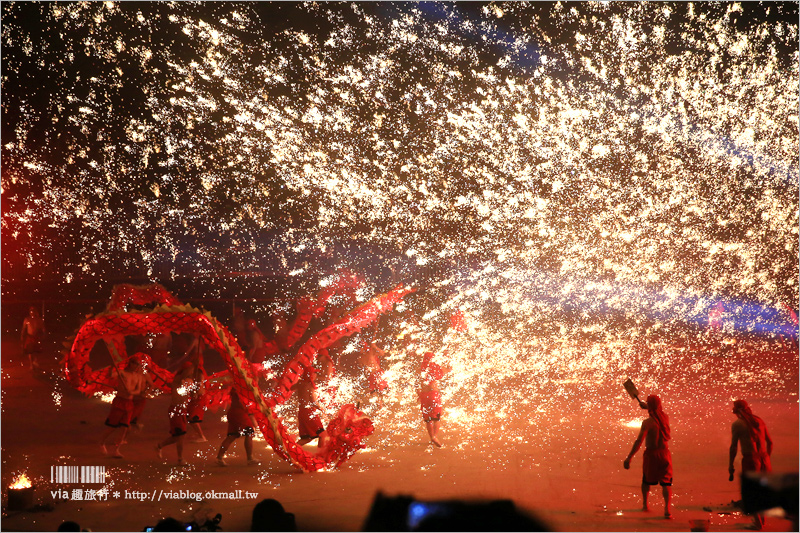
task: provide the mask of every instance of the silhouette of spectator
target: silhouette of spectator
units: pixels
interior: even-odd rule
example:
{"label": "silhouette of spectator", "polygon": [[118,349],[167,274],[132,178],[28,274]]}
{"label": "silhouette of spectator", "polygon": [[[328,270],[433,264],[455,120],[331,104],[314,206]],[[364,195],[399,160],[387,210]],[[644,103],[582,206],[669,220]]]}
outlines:
{"label": "silhouette of spectator", "polygon": [[277,500],[269,498],[261,501],[253,508],[251,531],[256,532],[260,532],[297,531],[294,514],[285,512],[283,507]]}
{"label": "silhouette of spectator", "polygon": [[80,532],[81,528],[79,524],[73,521],[64,521],[58,526],[57,531],[60,532]]}
{"label": "silhouette of spectator", "polygon": [[153,531],[158,532],[174,532],[185,531],[187,530],[186,525],[182,522],[176,519],[171,517],[167,517],[160,520],[153,529]]}
{"label": "silhouette of spectator", "polygon": [[550,531],[548,526],[534,517],[518,510],[512,500],[471,501],[448,500],[436,501],[419,501],[410,496],[387,497],[378,491],[361,531]]}

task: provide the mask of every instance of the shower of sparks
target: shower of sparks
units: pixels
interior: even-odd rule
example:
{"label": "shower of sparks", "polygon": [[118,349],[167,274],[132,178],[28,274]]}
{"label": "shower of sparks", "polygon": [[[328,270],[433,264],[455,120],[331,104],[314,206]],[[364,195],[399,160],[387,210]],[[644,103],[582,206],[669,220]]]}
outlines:
{"label": "shower of sparks", "polygon": [[116,393],[112,392],[105,393],[99,392],[94,394],[94,396],[104,403],[112,403],[116,395]]}
{"label": "shower of sparks", "polygon": [[52,393],[52,397],[55,405],[56,407],[60,407],[62,402],[62,398],[63,396],[59,391],[55,390]]}
{"label": "shower of sparks", "polygon": [[[346,265],[368,277],[370,290],[386,290],[389,282],[414,282],[419,288],[380,329],[388,389],[386,406],[374,409],[376,420],[418,426],[417,369],[422,351],[446,352],[451,371],[442,383],[451,423],[467,425],[490,412],[499,420],[546,412],[547,402],[624,375],[636,361],[640,372],[656,371],[701,343],[711,308],[722,302],[721,335],[738,336],[732,350],[760,350],[756,333],[798,333],[781,306],[798,302],[798,36],[796,3],[344,3],[15,3],[3,3],[2,239],[4,280],[37,281],[56,274],[64,284],[102,285],[109,274],[146,275],[167,285],[181,276],[216,276],[217,296],[231,272],[271,271],[308,281],[305,294],[330,284],[332,268]],[[758,378],[779,384],[782,376],[737,369],[729,376],[733,384]],[[337,375],[338,399],[354,397],[362,384]],[[468,330],[444,336],[448,318],[460,310]],[[296,415],[289,403],[275,410],[287,420]],[[372,260],[356,259],[342,246],[358,249]],[[642,345],[659,356],[641,360]],[[178,481],[185,472],[176,469],[167,480]]]}

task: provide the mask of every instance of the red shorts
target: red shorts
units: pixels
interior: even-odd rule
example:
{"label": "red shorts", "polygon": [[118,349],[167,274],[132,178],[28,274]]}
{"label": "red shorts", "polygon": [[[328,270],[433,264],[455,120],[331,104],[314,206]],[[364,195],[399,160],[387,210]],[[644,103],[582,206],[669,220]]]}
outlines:
{"label": "red shorts", "polygon": [[195,398],[190,400],[187,407],[188,415],[188,423],[201,423],[203,420],[204,413],[206,409],[205,404],[203,398]]}
{"label": "red shorts", "polygon": [[131,416],[131,423],[137,423],[138,419],[142,414],[146,403],[146,398],[141,396],[137,396],[133,398],[133,408]]}
{"label": "red shorts", "polygon": [[111,410],[105,422],[106,425],[113,427],[129,427],[134,407],[134,403],[132,399],[128,398],[123,398],[116,396],[113,400],[111,406]]}
{"label": "red shorts", "polygon": [[228,430],[227,436],[250,436],[254,434],[254,429],[248,413],[244,408],[237,407],[233,407],[227,412]]}
{"label": "red shorts", "polygon": [[750,454],[743,454],[741,464],[742,472],[754,471],[759,472],[771,472],[771,461],[769,455],[765,453],[754,453]]}
{"label": "red shorts", "polygon": [[182,405],[172,405],[169,411],[170,434],[174,436],[180,436],[186,434],[187,426],[186,408]]}
{"label": "red shorts", "polygon": [[316,408],[302,407],[299,408],[298,419],[299,438],[316,438],[324,429]]}
{"label": "red shorts", "polygon": [[438,391],[427,391],[429,392],[419,394],[423,419],[425,422],[440,420],[442,412],[442,404],[441,393]]}
{"label": "red shorts", "polygon": [[671,455],[668,448],[660,448],[658,449],[645,449],[643,459],[643,484],[668,486],[672,486],[672,470]]}
{"label": "red shorts", "polygon": [[42,352],[42,344],[39,338],[34,336],[28,336],[26,338],[23,347],[23,354],[36,353]]}

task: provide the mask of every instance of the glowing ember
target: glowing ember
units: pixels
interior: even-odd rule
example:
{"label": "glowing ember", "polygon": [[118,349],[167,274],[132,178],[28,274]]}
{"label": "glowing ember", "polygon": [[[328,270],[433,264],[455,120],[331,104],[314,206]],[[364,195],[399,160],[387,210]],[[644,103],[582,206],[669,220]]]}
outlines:
{"label": "glowing ember", "polygon": [[107,403],[112,403],[116,395],[116,394],[112,392],[110,393],[99,393],[95,394],[95,397],[100,399],[102,402]]}
{"label": "glowing ember", "polygon": [[[3,98],[3,280],[64,280],[60,287],[102,287],[98,280],[145,273],[176,285],[186,278],[211,280],[203,297],[244,296],[232,273],[269,272],[293,281],[285,299],[316,292],[332,268],[348,267],[369,277],[369,290],[383,292],[392,281],[415,282],[426,295],[406,302],[381,330],[394,424],[416,425],[418,354],[447,347],[451,371],[440,384],[452,423],[467,427],[492,412],[505,424],[534,410],[543,416],[575,390],[597,402],[588,385],[610,382],[626,374],[642,352],[658,354],[642,363],[653,375],[691,351],[693,372],[699,376],[713,363],[698,357],[720,349],[769,355],[759,336],[798,335],[782,303],[797,303],[798,232],[797,3],[510,2],[489,8],[481,3],[216,3],[211,13],[205,3],[5,2],[3,8],[4,93]],[[729,384],[782,384],[781,376],[747,369],[731,373]],[[444,322],[458,310],[467,326],[460,338],[444,338]],[[357,385],[341,379],[340,398],[352,398]],[[288,304],[252,305],[265,314]],[[711,321],[718,337],[705,335]]]}
{"label": "glowing ember", "polygon": [[27,476],[26,473],[22,473],[15,478],[13,482],[9,485],[9,489],[14,490],[18,490],[30,488],[33,486],[30,480]]}

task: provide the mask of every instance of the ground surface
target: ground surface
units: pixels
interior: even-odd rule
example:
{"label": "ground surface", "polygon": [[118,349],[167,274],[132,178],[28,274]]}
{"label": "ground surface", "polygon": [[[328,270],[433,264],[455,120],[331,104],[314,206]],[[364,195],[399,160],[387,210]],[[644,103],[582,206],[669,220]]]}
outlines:
{"label": "ground surface", "polygon": [[[130,435],[123,460],[101,456],[98,444],[109,405],[94,398],[85,398],[53,378],[56,356],[42,360],[43,372],[32,372],[21,363],[16,343],[6,341],[2,347],[2,440],[3,530],[54,531],[63,520],[73,520],[94,531],[140,531],[166,515],[186,520],[221,513],[223,530],[249,530],[252,507],[261,498],[275,498],[296,516],[298,529],[310,531],[360,531],[378,490],[388,496],[411,495],[420,500],[465,499],[509,499],[556,531],[689,531],[691,520],[710,519],[710,531],[740,531],[750,522],[730,504],[739,499],[738,484],[728,481],[727,460],[733,398],[745,397],[768,425],[775,443],[773,462],[775,472],[798,472],[798,354],[786,350],[758,360],[741,353],[705,357],[700,367],[697,354],[676,359],[654,379],[671,383],[660,391],[673,428],[674,492],[674,521],[663,520],[660,489],[651,495],[653,513],[640,512],[641,451],[628,472],[621,464],[637,434],[642,413],[625,394],[616,376],[607,383],[578,381],[559,388],[573,393],[549,400],[545,411],[531,402],[529,422],[486,415],[481,423],[448,427],[446,415],[442,431],[443,449],[428,446],[423,426],[394,425],[390,404],[375,416],[376,432],[367,439],[368,449],[359,452],[338,471],[302,474],[278,458],[263,441],[255,443],[261,466],[246,466],[240,441],[234,444],[227,468],[216,466],[213,459],[226,427],[219,413],[209,413],[203,426],[210,442],[187,445],[188,468],[174,466],[174,448],[165,450],[166,462],[157,460],[153,446],[167,435],[167,397],[152,399],[145,412],[143,431]],[[72,501],[52,496],[52,490],[97,487],[101,485],[63,485],[49,482],[51,465],[104,465],[109,473],[108,489],[123,496],[105,501]],[[124,498],[125,491],[229,491],[239,489],[257,494],[256,499],[138,501]],[[6,511],[6,489],[14,474],[24,470],[35,481],[36,511]],[[788,530],[792,523],[781,517],[768,517],[766,530]],[[731,383],[732,370],[740,381],[742,371],[753,379]],[[699,368],[695,377],[673,379]],[[584,401],[591,389],[592,402]]]}

